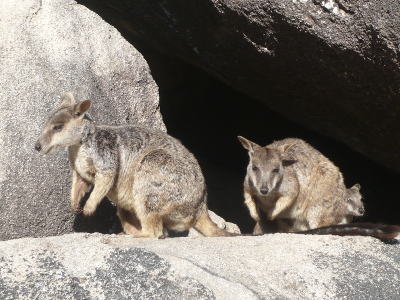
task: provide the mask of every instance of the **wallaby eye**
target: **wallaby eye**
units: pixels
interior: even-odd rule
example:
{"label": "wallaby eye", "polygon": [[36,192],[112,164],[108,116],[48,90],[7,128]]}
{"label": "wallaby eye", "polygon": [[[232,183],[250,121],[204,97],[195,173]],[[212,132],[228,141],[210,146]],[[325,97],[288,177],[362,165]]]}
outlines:
{"label": "wallaby eye", "polygon": [[259,168],[255,165],[253,165],[252,168],[253,171],[257,171]]}
{"label": "wallaby eye", "polygon": [[55,125],[53,128],[54,131],[61,131],[63,129],[64,125],[60,124],[59,125]]}
{"label": "wallaby eye", "polygon": [[277,167],[273,169],[274,174],[275,173],[278,173],[280,171],[280,167]]}
{"label": "wallaby eye", "polygon": [[351,203],[352,201],[353,200],[349,198],[348,197],[347,202]]}

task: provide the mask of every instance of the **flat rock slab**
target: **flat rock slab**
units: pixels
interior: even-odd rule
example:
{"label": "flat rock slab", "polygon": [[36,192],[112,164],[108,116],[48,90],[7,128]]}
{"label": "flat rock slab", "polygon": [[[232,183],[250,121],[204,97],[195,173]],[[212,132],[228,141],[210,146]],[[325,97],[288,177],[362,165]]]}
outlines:
{"label": "flat rock slab", "polygon": [[373,238],[357,237],[313,236],[286,234],[277,234],[254,237],[214,238],[194,238],[136,239],[130,236],[75,233],[57,237],[37,238],[26,238],[0,242],[0,299],[7,299],[400,299],[400,246],[385,244]]}

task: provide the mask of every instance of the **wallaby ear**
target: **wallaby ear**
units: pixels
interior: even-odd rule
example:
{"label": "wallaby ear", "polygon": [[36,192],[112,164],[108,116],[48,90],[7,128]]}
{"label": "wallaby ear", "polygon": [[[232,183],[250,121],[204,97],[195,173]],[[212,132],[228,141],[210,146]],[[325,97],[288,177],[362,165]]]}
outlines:
{"label": "wallaby ear", "polygon": [[356,183],[358,184],[356,184],[350,189],[355,189],[360,190],[361,188],[360,184]]}
{"label": "wallaby ear", "polygon": [[290,144],[288,144],[282,145],[277,148],[280,152],[282,154],[283,154],[293,146],[296,144],[294,143]]}
{"label": "wallaby ear", "polygon": [[253,152],[254,151],[254,147],[258,145],[254,143],[241,136],[238,136],[239,141],[240,141],[244,148],[248,150],[249,152]]}
{"label": "wallaby ear", "polygon": [[84,115],[84,114],[89,108],[91,104],[91,102],[90,100],[86,100],[79,103],[75,106],[74,115],[76,116],[80,116]]}
{"label": "wallaby ear", "polygon": [[71,106],[75,104],[75,99],[72,93],[68,92],[63,95],[60,106],[65,107]]}

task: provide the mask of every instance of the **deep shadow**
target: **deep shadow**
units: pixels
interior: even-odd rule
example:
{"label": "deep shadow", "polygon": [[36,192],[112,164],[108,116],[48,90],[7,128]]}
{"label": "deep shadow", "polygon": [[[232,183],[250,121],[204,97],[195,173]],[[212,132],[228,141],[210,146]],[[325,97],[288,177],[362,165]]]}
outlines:
{"label": "deep shadow", "polygon": [[241,135],[261,145],[266,145],[274,141],[288,137],[297,137],[305,140],[334,162],[344,174],[346,184],[349,188],[356,183],[360,184],[366,207],[366,216],[355,221],[381,222],[395,224],[399,224],[397,200],[400,196],[400,192],[397,188],[397,184],[400,180],[400,175],[374,162],[355,152],[343,144],[318,134],[279,115],[258,101],[218,81],[196,68],[170,58],[166,58],[161,69],[168,74],[168,83],[162,79],[167,75],[154,73],[154,77],[160,87],[160,95],[161,111],[169,133],[178,138],[196,155],[202,167],[208,185],[209,195],[209,208],[227,220],[238,224],[243,232],[250,232],[254,225],[243,203],[242,186],[248,160],[247,152],[237,140],[237,136]]}
{"label": "deep shadow", "polygon": [[[94,215],[88,218],[84,217],[82,213],[77,214],[75,217],[73,227],[74,231],[79,232],[86,232],[90,233],[99,232],[105,234],[117,234],[122,232],[122,227],[118,217],[116,207],[105,197],[99,205]],[[88,199],[93,188],[93,185],[81,200],[81,208],[83,208],[85,204]]]}

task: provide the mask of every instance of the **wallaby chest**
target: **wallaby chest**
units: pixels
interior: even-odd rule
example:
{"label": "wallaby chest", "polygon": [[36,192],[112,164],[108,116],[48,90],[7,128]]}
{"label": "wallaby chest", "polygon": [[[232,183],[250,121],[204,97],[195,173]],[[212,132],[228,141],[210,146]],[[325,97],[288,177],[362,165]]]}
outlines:
{"label": "wallaby chest", "polygon": [[94,158],[90,154],[89,150],[84,146],[80,146],[78,147],[69,147],[69,156],[71,167],[85,180],[91,183],[94,183],[96,172],[97,174],[97,169],[94,162]]}

